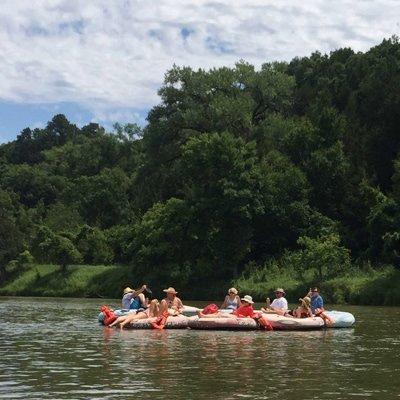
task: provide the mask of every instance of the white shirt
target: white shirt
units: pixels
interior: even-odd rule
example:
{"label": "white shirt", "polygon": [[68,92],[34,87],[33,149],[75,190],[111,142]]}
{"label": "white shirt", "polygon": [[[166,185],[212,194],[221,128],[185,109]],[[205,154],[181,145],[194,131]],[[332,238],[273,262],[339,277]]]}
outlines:
{"label": "white shirt", "polygon": [[283,297],[279,298],[274,299],[270,306],[276,308],[281,309],[285,311],[288,309],[288,304],[287,300]]}

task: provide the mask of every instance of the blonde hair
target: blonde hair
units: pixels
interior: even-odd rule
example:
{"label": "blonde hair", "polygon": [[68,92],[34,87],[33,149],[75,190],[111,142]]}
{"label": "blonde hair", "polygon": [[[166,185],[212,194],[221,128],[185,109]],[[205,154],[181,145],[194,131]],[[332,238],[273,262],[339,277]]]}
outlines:
{"label": "blonde hair", "polygon": [[238,292],[236,288],[233,287],[228,290],[228,294],[232,292],[233,293],[236,295],[238,294]]}

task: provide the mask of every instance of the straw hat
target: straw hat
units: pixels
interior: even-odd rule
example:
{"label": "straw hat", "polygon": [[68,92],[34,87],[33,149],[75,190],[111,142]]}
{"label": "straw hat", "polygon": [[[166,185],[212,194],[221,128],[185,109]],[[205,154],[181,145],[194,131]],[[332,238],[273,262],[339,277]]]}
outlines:
{"label": "straw hat", "polygon": [[246,295],[242,298],[240,299],[243,301],[245,301],[250,304],[254,304],[254,303],[251,296],[250,295]]}
{"label": "straw hat", "polygon": [[165,289],[162,291],[166,293],[177,294],[178,292],[177,293],[173,287],[171,287],[167,288],[169,289]]}
{"label": "straw hat", "polygon": [[238,292],[236,288],[233,287],[228,290],[228,294],[233,293],[236,295],[238,294]]}
{"label": "straw hat", "polygon": [[274,293],[281,293],[285,294],[285,292],[283,288],[277,288]]}
{"label": "straw hat", "polygon": [[134,292],[134,290],[129,287],[126,287],[123,291],[123,293],[124,295],[128,293]]}
{"label": "straw hat", "polygon": [[299,300],[302,304],[302,306],[306,308],[310,308],[311,302],[311,301],[310,297],[306,297],[302,298],[299,298]]}

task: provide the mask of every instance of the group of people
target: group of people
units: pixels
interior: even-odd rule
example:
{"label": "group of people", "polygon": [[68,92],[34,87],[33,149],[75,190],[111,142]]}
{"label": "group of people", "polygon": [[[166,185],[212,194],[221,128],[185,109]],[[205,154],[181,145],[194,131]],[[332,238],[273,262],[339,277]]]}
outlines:
{"label": "group of people", "polygon": [[108,326],[112,327],[118,324],[121,329],[127,324],[137,320],[165,315],[176,316],[181,314],[183,310],[183,303],[177,296],[177,291],[172,287],[163,290],[166,297],[159,302],[157,299],[150,300],[145,294],[152,294],[145,284],[140,289],[134,290],[128,287],[124,289],[122,301],[122,306],[123,310],[133,310],[137,313],[131,313],[118,317],[113,323]]}
{"label": "group of people", "polygon": [[[167,316],[176,316],[181,314],[183,310],[183,304],[180,298],[177,297],[178,292],[172,287],[163,290],[166,297],[159,302],[157,299],[150,300],[147,296],[152,293],[145,284],[139,289],[134,290],[128,287],[123,290],[122,307],[125,310],[135,310],[137,313],[129,313],[117,318],[109,327],[119,325],[121,329],[127,324],[133,321],[152,317]],[[288,317],[299,318],[304,318],[311,317],[323,311],[323,300],[317,288],[310,289],[306,296],[299,299],[299,303],[297,307],[289,311],[284,289],[278,287],[274,293],[276,298],[271,302],[267,297],[265,307],[261,308],[261,311],[266,314],[276,314]],[[254,314],[253,306],[254,302],[250,295],[246,295],[241,298],[238,294],[237,289],[232,287],[229,290],[221,306],[221,310],[233,310],[229,313],[220,311],[217,306],[211,304],[197,314],[203,318],[244,318],[248,317],[252,318]]]}
{"label": "group of people", "polygon": [[297,307],[292,310],[288,310],[288,303],[285,297],[285,293],[284,289],[280,288],[276,289],[274,293],[276,297],[271,304],[269,298],[267,298],[266,303],[266,307],[261,309],[265,313],[274,313],[288,317],[303,318],[311,317],[321,311],[323,311],[323,299],[319,293],[318,288],[314,288],[309,290],[309,291],[305,297],[299,299],[299,303]]}

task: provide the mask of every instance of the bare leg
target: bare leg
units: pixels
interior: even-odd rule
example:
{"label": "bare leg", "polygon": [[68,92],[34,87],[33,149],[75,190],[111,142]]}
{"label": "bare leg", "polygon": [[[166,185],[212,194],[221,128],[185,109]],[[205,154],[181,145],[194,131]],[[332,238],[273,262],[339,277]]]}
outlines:
{"label": "bare leg", "polygon": [[124,329],[122,328],[127,324],[132,322],[136,320],[144,319],[148,318],[148,316],[146,312],[141,312],[143,311],[139,312],[140,313],[129,315],[124,321],[120,323],[120,329]]}
{"label": "bare leg", "polygon": [[168,312],[169,311],[168,306],[168,304],[164,298],[163,300],[161,300],[159,307],[159,313],[160,315],[165,312]]}
{"label": "bare leg", "polygon": [[148,307],[147,306],[147,302],[145,297],[143,293],[140,293],[138,296],[138,297],[140,301],[140,303],[143,307],[144,308]]}
{"label": "bare leg", "polygon": [[200,310],[197,315],[201,318],[236,318],[236,316],[228,313],[223,313],[219,312],[210,314],[203,314]]}
{"label": "bare leg", "polygon": [[121,316],[116,319],[113,323],[109,325],[110,328],[121,323],[122,322],[129,316],[127,315],[123,315],[125,316]]}
{"label": "bare leg", "polygon": [[157,317],[159,314],[160,316],[160,306],[158,300],[154,299],[150,302],[149,309],[149,316],[152,317]]}

